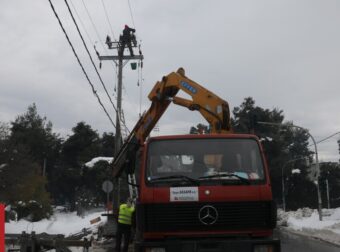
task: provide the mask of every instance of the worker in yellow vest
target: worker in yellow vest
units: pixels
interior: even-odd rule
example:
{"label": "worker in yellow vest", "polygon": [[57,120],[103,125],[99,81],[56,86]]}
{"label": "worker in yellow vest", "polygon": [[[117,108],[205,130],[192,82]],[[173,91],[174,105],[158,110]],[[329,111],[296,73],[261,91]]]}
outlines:
{"label": "worker in yellow vest", "polygon": [[135,209],[133,205],[133,200],[130,198],[128,198],[125,204],[121,204],[119,208],[118,223],[117,231],[116,236],[116,252],[120,252],[121,250],[121,242],[123,235],[124,237],[123,252],[127,252],[128,251],[128,247],[131,234],[131,227],[133,223]]}

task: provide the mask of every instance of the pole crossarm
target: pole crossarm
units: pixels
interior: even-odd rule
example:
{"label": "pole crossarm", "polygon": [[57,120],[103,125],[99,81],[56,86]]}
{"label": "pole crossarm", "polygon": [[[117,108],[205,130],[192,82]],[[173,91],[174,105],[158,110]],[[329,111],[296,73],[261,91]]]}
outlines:
{"label": "pole crossarm", "polygon": [[128,55],[120,57],[121,56],[117,56],[109,55],[107,56],[99,56],[99,60],[119,60],[121,58],[124,60],[143,60],[144,58],[144,56],[142,55],[128,56]]}

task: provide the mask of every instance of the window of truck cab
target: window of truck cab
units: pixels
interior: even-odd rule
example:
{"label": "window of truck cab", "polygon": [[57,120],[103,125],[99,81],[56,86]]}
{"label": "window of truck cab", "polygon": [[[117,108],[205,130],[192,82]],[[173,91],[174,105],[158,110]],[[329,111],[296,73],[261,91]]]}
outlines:
{"label": "window of truck cab", "polygon": [[[261,184],[265,183],[265,175],[263,162],[258,143],[255,139],[249,138],[201,138],[191,139],[154,139],[149,142],[147,151],[146,176],[145,180],[148,185],[165,185],[177,179],[173,176],[185,176],[200,181],[200,183],[217,184],[223,181],[224,184],[228,184],[228,180],[232,184],[240,178],[236,176],[247,179],[252,184]],[[238,175],[232,177],[232,174]],[[172,177],[167,180],[168,177]]]}

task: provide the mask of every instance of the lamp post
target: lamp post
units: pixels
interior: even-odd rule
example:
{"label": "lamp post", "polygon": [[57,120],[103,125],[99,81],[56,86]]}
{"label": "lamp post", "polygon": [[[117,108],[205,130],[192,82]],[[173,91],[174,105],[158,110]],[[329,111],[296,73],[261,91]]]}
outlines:
{"label": "lamp post", "polygon": [[309,131],[302,127],[291,124],[292,125],[285,125],[280,123],[262,122],[256,122],[259,124],[275,126],[282,127],[292,127],[300,129],[305,130],[308,135],[309,135],[313,142],[315,150],[315,154],[316,168],[317,174],[316,179],[314,182],[317,188],[318,204],[318,206],[319,220],[322,221],[322,202],[320,190],[319,185],[319,181],[320,172],[317,147],[314,137],[309,133]]}
{"label": "lamp post", "polygon": [[282,187],[282,200],[284,213],[286,210],[285,193],[285,189],[284,176],[284,170],[287,165],[291,163],[299,160],[309,158],[307,157],[298,157],[300,158],[293,159],[286,162],[281,168]]}

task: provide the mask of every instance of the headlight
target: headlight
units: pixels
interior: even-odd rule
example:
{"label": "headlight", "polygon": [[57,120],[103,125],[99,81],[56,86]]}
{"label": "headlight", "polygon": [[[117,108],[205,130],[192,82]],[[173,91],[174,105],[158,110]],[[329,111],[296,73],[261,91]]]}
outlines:
{"label": "headlight", "polygon": [[165,248],[156,247],[154,248],[147,248],[146,247],[145,252],[166,252]]}
{"label": "headlight", "polygon": [[254,246],[254,250],[252,251],[257,252],[274,252],[274,250],[273,246],[269,244],[265,245],[266,244],[262,244],[260,245],[256,245]]}

